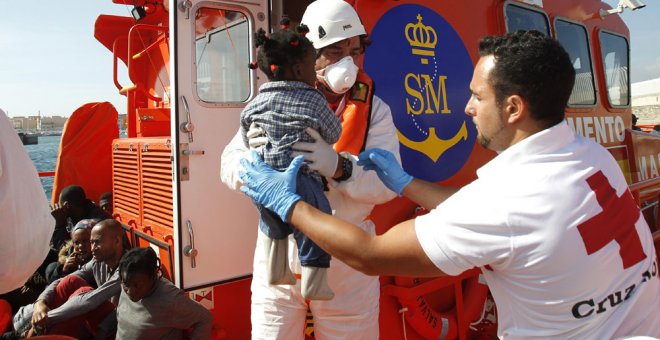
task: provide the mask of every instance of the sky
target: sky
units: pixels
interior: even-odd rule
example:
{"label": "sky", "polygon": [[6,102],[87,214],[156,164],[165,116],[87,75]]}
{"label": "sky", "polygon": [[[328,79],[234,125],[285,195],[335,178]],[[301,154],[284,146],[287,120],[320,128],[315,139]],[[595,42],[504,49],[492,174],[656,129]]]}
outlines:
{"label": "sky", "polygon": [[[660,78],[660,3],[656,0],[643,0],[647,7],[633,11],[626,10],[620,15],[630,30],[631,66],[631,83]],[[605,0],[611,7],[615,7],[619,0]]]}
{"label": "sky", "polygon": [[[0,107],[11,116],[35,115],[39,112],[44,116],[68,116],[79,107],[87,102],[110,101],[120,113],[125,113],[126,98],[119,94],[112,80],[112,54],[93,37],[94,22],[99,14],[130,16],[130,6],[113,4],[111,0],[42,0],[26,1],[0,0]],[[647,7],[633,12],[627,11],[621,15],[631,31],[631,82],[660,78],[660,4],[653,0],[645,0]],[[127,84],[124,65],[119,63],[120,83]],[[606,0],[613,8],[619,0]]]}
{"label": "sky", "polygon": [[[79,107],[88,102],[110,101],[121,113],[125,112],[126,102],[125,97],[119,94],[114,84],[112,76],[112,53],[93,37],[94,23],[99,14],[130,16],[130,8],[125,5],[113,4],[111,0],[44,0],[24,1],[0,0],[0,108],[12,116],[36,115],[40,111],[42,116],[68,116]],[[120,72],[126,73],[125,68],[120,61]]]}

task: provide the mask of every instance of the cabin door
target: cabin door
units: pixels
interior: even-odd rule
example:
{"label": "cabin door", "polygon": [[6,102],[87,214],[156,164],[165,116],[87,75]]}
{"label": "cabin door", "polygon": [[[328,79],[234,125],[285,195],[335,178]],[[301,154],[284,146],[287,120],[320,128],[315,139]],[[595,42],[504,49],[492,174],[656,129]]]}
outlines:
{"label": "cabin door", "polygon": [[176,147],[174,169],[175,187],[174,191],[175,247],[175,281],[178,286],[186,289],[216,284],[250,276],[252,271],[252,261],[257,229],[257,210],[242,193],[229,190],[220,180],[220,156],[224,147],[238,131],[240,111],[254,95],[259,85],[255,72],[246,66],[255,59],[253,33],[260,28],[268,29],[269,8],[266,0],[244,1],[218,1],[178,0],[170,5],[173,22],[170,38],[173,60],[172,105],[174,112],[172,131]]}

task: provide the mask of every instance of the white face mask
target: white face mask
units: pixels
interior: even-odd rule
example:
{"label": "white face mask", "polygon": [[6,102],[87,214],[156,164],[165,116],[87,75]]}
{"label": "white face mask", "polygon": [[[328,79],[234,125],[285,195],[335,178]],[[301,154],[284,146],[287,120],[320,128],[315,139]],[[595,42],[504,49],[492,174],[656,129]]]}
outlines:
{"label": "white face mask", "polygon": [[317,78],[323,83],[332,91],[338,94],[342,94],[348,91],[352,87],[356,80],[359,68],[354,63],[352,57],[346,56],[335,63],[327,66],[323,69],[317,71]]}

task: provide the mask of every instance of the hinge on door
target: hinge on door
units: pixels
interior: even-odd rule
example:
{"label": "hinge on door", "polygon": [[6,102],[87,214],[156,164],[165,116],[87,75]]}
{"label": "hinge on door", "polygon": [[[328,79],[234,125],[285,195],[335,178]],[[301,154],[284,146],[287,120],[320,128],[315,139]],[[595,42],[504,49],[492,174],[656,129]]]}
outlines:
{"label": "hinge on door", "polygon": [[192,2],[189,0],[183,0],[178,3],[178,7],[180,11],[185,12],[185,19],[189,19],[189,15],[190,9],[192,6]]}

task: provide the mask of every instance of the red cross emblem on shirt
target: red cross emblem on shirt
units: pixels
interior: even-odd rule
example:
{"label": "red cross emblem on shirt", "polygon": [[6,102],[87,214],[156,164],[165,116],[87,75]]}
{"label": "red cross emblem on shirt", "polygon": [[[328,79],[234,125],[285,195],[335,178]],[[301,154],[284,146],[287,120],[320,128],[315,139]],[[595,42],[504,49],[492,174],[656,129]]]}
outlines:
{"label": "red cross emblem on shirt", "polygon": [[602,172],[599,171],[587,179],[587,182],[596,195],[597,200],[602,209],[600,213],[578,226],[579,231],[584,243],[588,256],[604,247],[612,241],[617,242],[620,248],[619,253],[622,259],[624,269],[631,267],[646,258],[639,236],[634,225],[640,217],[640,211],[632,195],[628,189],[619,197],[607,178]]}

